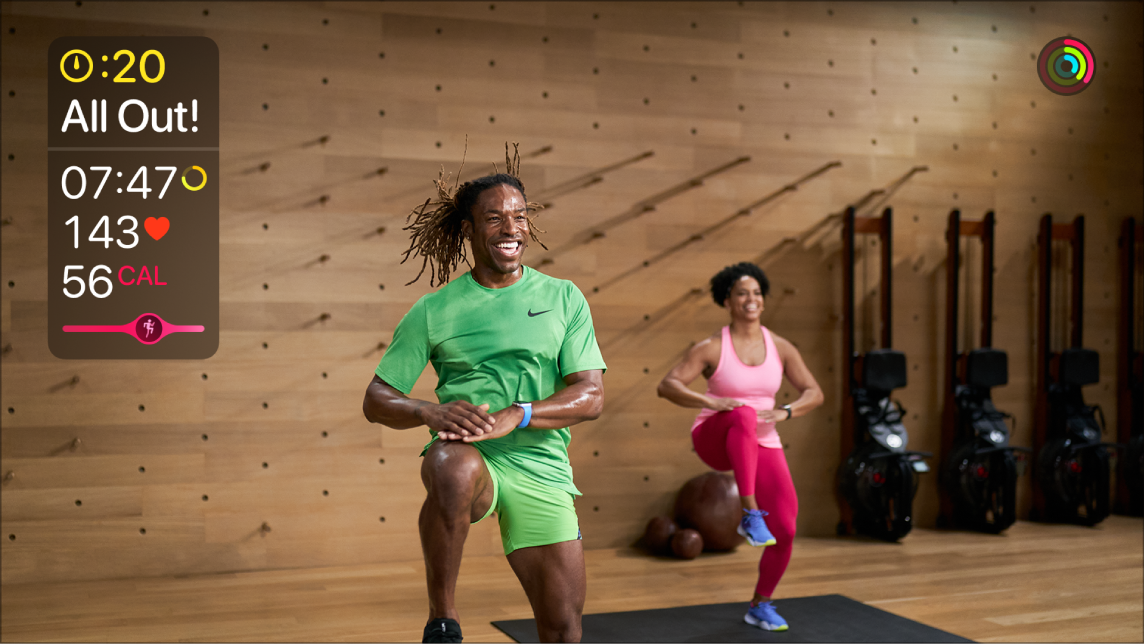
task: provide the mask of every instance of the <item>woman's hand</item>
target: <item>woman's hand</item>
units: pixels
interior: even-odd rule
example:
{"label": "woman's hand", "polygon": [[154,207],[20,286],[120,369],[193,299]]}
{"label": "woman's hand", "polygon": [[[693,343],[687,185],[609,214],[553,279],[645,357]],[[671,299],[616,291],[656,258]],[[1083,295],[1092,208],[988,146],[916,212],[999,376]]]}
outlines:
{"label": "woman's hand", "polygon": [[777,423],[788,419],[788,410],[781,408],[778,408],[759,412],[759,417],[761,421],[771,423]]}
{"label": "woman's hand", "polygon": [[718,412],[725,411],[729,411],[741,406],[745,406],[745,402],[730,398],[709,398],[709,403],[703,406]]}

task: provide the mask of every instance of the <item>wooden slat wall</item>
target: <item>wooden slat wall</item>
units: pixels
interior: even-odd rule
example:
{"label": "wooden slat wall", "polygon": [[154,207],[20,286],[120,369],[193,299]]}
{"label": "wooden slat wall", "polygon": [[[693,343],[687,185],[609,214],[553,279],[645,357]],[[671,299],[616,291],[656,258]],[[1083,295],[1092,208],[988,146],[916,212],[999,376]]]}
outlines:
{"label": "wooden slat wall", "polygon": [[[1040,214],[1087,215],[1085,344],[1101,352],[1102,382],[1085,393],[1114,420],[1115,241],[1119,219],[1142,209],[1141,7],[1139,3],[611,3],[449,2],[445,3],[2,3],[2,309],[2,463],[2,582],[17,583],[411,560],[421,558],[415,523],[423,493],[417,474],[425,430],[393,431],[367,424],[360,412],[362,393],[398,319],[428,288],[427,279],[408,287],[417,266],[401,265],[404,214],[427,197],[439,167],[455,172],[467,144],[466,178],[502,163],[504,141],[520,141],[530,195],[650,150],[655,154],[608,173],[592,185],[555,196],[539,221],[554,252],[594,227],[606,227],[606,237],[553,255],[542,271],[575,281],[588,296],[608,368],[606,414],[575,429],[571,455],[583,497],[577,502],[587,548],[633,543],[651,515],[667,511],[681,483],[706,469],[691,452],[687,430],[694,415],[656,398],[653,387],[685,347],[725,324],[725,314],[697,290],[724,264],[754,258],[773,280],[764,323],[797,344],[828,395],[823,409],[781,426],[800,499],[802,534],[832,534],[837,517],[832,490],[839,443],[840,285],[837,213],[875,188],[885,188],[917,164],[929,167],[894,192],[894,343],[910,358],[909,386],[901,391],[913,448],[938,449],[945,220],[950,207],[975,220],[992,208],[998,213],[995,345],[1010,352],[1010,384],[994,392],[997,405],[1018,417],[1016,444],[1032,441],[1033,243]],[[57,361],[46,343],[46,49],[58,35],[144,35],[211,36],[222,53],[221,338],[217,355],[202,362]],[[1058,97],[1043,89],[1030,58],[1049,40],[1070,32],[1093,47],[1098,63],[1094,85],[1079,96]],[[640,263],[833,159],[844,164],[646,269]],[[642,201],[745,155],[744,162],[627,220],[618,219]],[[937,512],[936,476],[925,477],[916,501],[918,525],[933,525]],[[482,522],[471,533],[468,555],[499,553],[496,526]],[[859,303],[870,312],[879,290],[875,246],[872,252]],[[413,394],[433,399],[431,370]],[[1030,480],[1023,478],[1018,498],[1027,512]],[[547,253],[533,246],[528,261],[537,265]],[[875,338],[873,318],[858,338]]]}

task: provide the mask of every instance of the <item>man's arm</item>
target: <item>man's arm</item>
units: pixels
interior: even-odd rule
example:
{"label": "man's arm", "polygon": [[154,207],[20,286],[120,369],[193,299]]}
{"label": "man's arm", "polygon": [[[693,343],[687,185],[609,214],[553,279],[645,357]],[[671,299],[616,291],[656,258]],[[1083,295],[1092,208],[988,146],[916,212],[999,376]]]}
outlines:
{"label": "man's arm", "polygon": [[[527,429],[532,430],[562,429],[581,422],[598,418],[603,409],[603,396],[602,370],[587,370],[570,374],[564,377],[566,387],[545,399],[532,402],[532,416]],[[442,439],[472,442],[504,436],[515,429],[523,419],[524,411],[515,405],[511,405],[494,413],[490,417],[494,419],[492,430],[464,435],[458,432],[444,431],[438,434]]]}
{"label": "man's arm", "polygon": [[[603,371],[598,369],[578,372],[570,374],[563,379],[567,387],[540,401],[533,401],[532,418],[528,427],[532,429],[561,429],[584,421],[597,419],[603,410],[604,394],[602,380]],[[513,407],[519,415],[524,413],[518,408]]]}
{"label": "man's arm", "polygon": [[475,406],[464,400],[441,404],[410,398],[375,375],[368,387],[363,404],[363,411],[367,420],[395,429],[406,429],[426,424],[444,438],[450,438],[446,434],[458,437],[479,435],[493,430],[495,418],[487,413],[488,405]]}

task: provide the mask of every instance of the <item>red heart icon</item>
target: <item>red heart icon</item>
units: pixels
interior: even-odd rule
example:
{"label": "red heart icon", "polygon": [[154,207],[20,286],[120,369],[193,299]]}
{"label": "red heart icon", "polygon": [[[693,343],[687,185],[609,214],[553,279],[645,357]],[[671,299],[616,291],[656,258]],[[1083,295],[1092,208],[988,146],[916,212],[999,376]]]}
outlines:
{"label": "red heart icon", "polygon": [[149,235],[156,240],[162,238],[168,231],[170,227],[170,221],[165,217],[161,217],[157,219],[149,216],[144,223],[144,227]]}

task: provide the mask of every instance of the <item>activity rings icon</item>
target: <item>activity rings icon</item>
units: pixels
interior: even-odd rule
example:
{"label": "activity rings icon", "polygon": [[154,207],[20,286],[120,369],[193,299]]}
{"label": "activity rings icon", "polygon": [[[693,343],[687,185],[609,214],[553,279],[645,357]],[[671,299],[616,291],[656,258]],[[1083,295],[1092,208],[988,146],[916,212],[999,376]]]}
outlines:
{"label": "activity rings icon", "polygon": [[1092,50],[1083,42],[1075,38],[1061,37],[1050,41],[1042,50],[1037,61],[1037,69],[1039,77],[1047,89],[1059,95],[1072,95],[1081,92],[1090,85],[1094,74],[1095,66]]}
{"label": "activity rings icon", "polygon": [[[187,190],[194,191],[200,190],[207,184],[207,175],[205,171],[202,167],[195,165],[185,168],[181,176],[182,183]],[[202,176],[202,182],[197,186],[192,187],[187,181],[186,176],[192,170],[197,170]]]}

